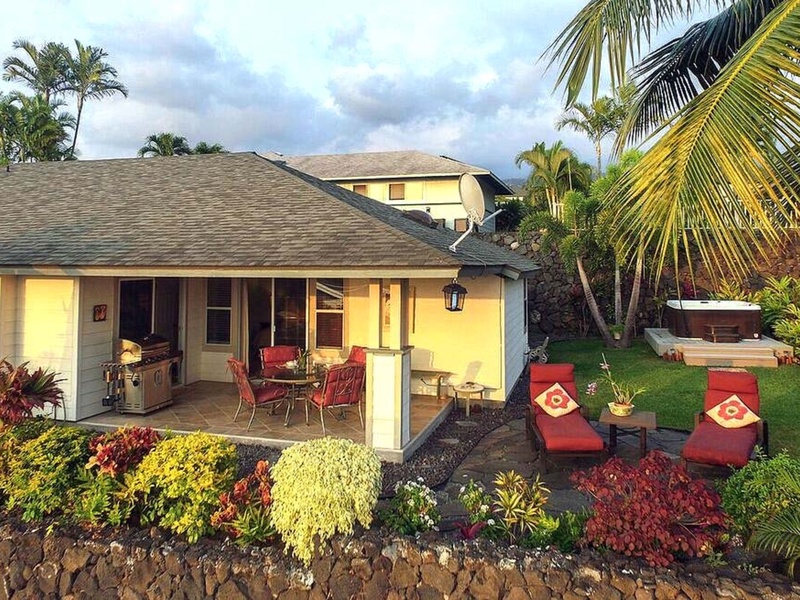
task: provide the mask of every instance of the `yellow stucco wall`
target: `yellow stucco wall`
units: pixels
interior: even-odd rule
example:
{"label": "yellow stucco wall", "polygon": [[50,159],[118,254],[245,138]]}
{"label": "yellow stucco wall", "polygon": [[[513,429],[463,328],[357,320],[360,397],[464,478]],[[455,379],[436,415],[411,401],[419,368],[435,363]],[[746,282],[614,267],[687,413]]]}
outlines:
{"label": "yellow stucco wall", "polygon": [[504,335],[502,304],[502,280],[494,275],[472,279],[458,280],[468,291],[463,312],[449,312],[444,309],[442,289],[449,282],[445,280],[411,280],[409,294],[409,344],[413,346],[411,362],[412,370],[433,368],[454,372],[450,379],[451,384],[473,381],[488,387],[484,397],[500,401],[506,400],[506,387],[503,369]]}

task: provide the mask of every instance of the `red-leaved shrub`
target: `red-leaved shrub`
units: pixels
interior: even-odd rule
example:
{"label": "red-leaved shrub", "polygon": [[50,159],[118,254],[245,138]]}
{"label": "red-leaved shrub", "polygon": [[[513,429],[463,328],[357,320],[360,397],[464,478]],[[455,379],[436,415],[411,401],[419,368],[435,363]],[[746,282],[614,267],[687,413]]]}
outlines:
{"label": "red-leaved shrub", "polygon": [[702,481],[691,478],[684,468],[675,464],[663,453],[654,451],[641,460],[638,467],[625,464],[617,457],[586,472],[575,472],[571,478],[577,489],[590,495],[592,499],[591,515],[585,526],[585,543],[598,547],[602,546],[629,556],[643,557],[651,566],[666,566],[675,560],[676,555],[702,556],[714,548],[727,527],[727,517],[720,507],[720,496]]}
{"label": "red-leaved shrub", "polygon": [[253,472],[235,483],[232,491],[221,494],[219,510],[211,516],[211,525],[227,532],[241,545],[267,541],[277,536],[277,532],[272,523],[271,514],[272,497],[271,492],[272,484],[269,471],[269,464],[261,459],[257,463]]}
{"label": "red-leaved shrub", "polygon": [[47,403],[59,407],[63,401],[63,393],[58,384],[64,380],[56,379],[56,373],[40,368],[32,372],[28,368],[29,363],[25,362],[16,367],[3,358],[0,362],[0,422],[6,425],[16,425],[31,417],[34,409],[43,409]]}
{"label": "red-leaved shrub", "polygon": [[99,467],[99,471],[114,477],[125,473],[137,466],[162,438],[153,428],[131,427],[122,427],[113,432],[98,435],[91,440],[89,446],[92,455],[87,465],[88,469],[94,466]]}

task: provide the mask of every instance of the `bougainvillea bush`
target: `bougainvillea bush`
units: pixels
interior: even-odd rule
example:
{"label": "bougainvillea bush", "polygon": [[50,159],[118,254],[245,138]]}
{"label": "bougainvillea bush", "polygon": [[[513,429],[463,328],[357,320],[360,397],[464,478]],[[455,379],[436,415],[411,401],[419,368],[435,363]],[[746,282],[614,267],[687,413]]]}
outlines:
{"label": "bougainvillea bush", "polygon": [[618,458],[612,458],[604,464],[585,472],[573,473],[572,478],[578,490],[587,493],[592,500],[591,515],[586,524],[585,543],[597,547],[604,547],[629,556],[641,557],[654,566],[667,566],[679,556],[703,556],[709,554],[719,543],[727,528],[727,517],[720,507],[720,496],[702,481],[691,477],[683,467],[676,465],[663,453],[654,451],[641,460],[639,466],[628,465]]}
{"label": "bougainvillea bush", "polygon": [[32,372],[28,368],[29,363],[25,362],[16,367],[3,358],[0,362],[0,423],[7,425],[16,425],[31,417],[34,409],[43,409],[45,405],[60,406],[63,401],[63,393],[58,384],[63,380],[57,379],[56,373],[40,368]]}
{"label": "bougainvillea bush", "polygon": [[269,464],[262,460],[257,462],[254,472],[236,482],[231,490],[220,495],[220,508],[211,517],[211,525],[226,532],[234,538],[239,545],[244,545],[269,541],[277,536],[277,532],[272,522],[271,509],[272,505],[271,482],[269,472]]}

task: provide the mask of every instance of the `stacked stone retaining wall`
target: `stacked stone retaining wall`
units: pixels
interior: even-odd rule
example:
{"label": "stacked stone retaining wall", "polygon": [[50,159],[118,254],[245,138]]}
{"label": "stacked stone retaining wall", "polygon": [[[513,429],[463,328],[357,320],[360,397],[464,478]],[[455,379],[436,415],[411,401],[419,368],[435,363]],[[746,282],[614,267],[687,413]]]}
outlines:
{"label": "stacked stone retaining wall", "polygon": [[163,538],[158,530],[122,530],[92,534],[81,531],[66,532],[27,528],[21,523],[6,522],[0,526],[0,598],[175,599],[225,598],[338,599],[398,599],[475,598],[480,600],[571,599],[703,599],[724,597],[738,599],[773,598],[800,599],[800,587],[783,577],[769,573],[750,574],[732,569],[717,571],[700,562],[671,569],[649,568],[633,563],[606,562],[592,552],[570,557],[553,551],[524,551],[517,549],[499,549],[486,541],[460,542],[438,542],[436,536],[385,540],[374,529],[354,537],[334,540],[308,569],[284,557],[278,548],[243,550],[222,541],[204,540],[195,545]]}

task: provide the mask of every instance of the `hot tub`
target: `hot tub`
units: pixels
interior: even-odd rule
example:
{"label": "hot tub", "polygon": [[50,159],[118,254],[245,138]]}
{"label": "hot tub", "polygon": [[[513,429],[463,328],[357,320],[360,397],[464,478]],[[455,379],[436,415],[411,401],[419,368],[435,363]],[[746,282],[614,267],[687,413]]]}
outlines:
{"label": "hot tub", "polygon": [[759,305],[743,301],[725,300],[668,300],[666,310],[666,316],[669,332],[678,337],[707,339],[716,329],[735,328],[738,335],[742,340],[757,340],[761,338],[761,309]]}

